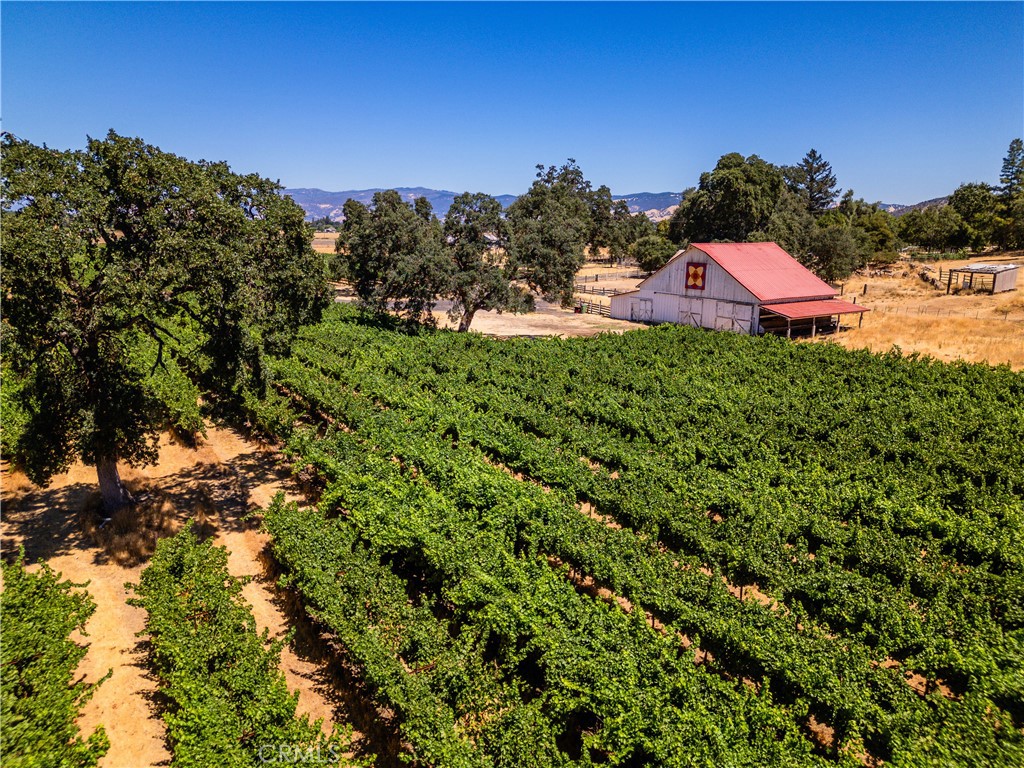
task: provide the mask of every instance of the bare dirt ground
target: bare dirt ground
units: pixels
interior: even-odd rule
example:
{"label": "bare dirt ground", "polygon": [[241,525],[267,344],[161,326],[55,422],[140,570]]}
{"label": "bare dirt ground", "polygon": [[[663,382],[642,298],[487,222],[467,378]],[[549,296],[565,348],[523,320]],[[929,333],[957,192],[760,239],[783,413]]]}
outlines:
{"label": "bare dirt ground", "polygon": [[[478,312],[473,319],[471,330],[486,335],[503,338],[515,336],[592,336],[601,333],[619,333],[646,327],[640,324],[613,319],[596,314],[577,314],[571,309],[566,309],[538,300],[535,312],[518,315],[493,312]],[[443,302],[435,308],[434,315],[440,327],[457,328],[458,324],[449,320],[446,313],[449,303]],[[586,300],[601,304],[603,298],[587,296]],[[603,301],[606,305],[608,300],[606,296]]]}
{"label": "bare dirt ground", "polygon": [[[301,498],[281,469],[274,453],[252,443],[232,429],[209,426],[207,437],[194,448],[162,439],[158,464],[138,470],[121,468],[126,483],[144,497],[133,513],[133,521],[115,518],[101,528],[95,510],[98,498],[95,470],[79,464],[54,479],[47,489],[35,488],[22,474],[2,468],[2,549],[7,555],[23,544],[29,563],[42,559],[75,583],[85,583],[98,608],[86,626],[90,647],[77,672],[87,681],[99,680],[110,669],[114,672],[86,705],[79,723],[86,733],[103,723],[112,744],[102,768],[135,768],[169,764],[162,721],[157,712],[157,686],[146,667],[144,638],[135,637],[144,627],[144,610],[126,605],[125,582],[136,582],[159,537],[173,534],[189,519],[230,551],[229,568],[234,577],[253,577],[243,590],[260,631],[267,627],[272,637],[282,637],[289,629],[285,602],[273,589],[274,576],[263,551],[269,540],[254,521],[242,518],[253,508],[266,506],[278,491],[283,490],[291,501]],[[298,712],[323,721],[326,730],[335,722],[366,720],[365,713],[353,711],[366,705],[336,687],[336,672],[323,657],[304,643],[294,641],[282,651],[281,666],[291,690],[300,690]],[[357,734],[357,751],[371,747]]]}
{"label": "bare dirt ground", "polygon": [[[871,270],[853,275],[843,287],[843,298],[870,308],[859,328],[855,316],[848,316],[840,333],[816,338],[814,342],[837,343],[848,348],[886,352],[897,346],[906,354],[914,352],[944,361],[959,360],[1009,366],[1016,370],[1024,370],[1024,252],[979,255],[967,260],[932,262],[900,262],[886,271]],[[642,329],[648,326],[591,314],[581,314],[539,301],[535,313],[520,315],[479,312],[470,330],[495,337],[526,336],[590,336],[600,333]],[[938,288],[918,277],[922,267],[930,267],[937,276],[938,270],[977,262],[1022,264],[1016,290],[993,295],[969,291],[946,295],[944,287]],[[610,306],[608,291],[625,292],[635,289],[642,279],[621,276],[637,268],[629,265],[609,266],[605,263],[587,262],[577,275],[588,280],[576,284],[588,290],[577,290],[575,300]],[[433,314],[441,327],[456,327],[446,316],[447,303],[440,303]],[[339,301],[355,300],[338,283]]]}
{"label": "bare dirt ground", "polygon": [[[883,274],[877,271],[855,275],[846,282],[843,298],[871,308],[858,329],[856,319],[848,320],[840,333],[816,338],[815,342],[835,342],[852,349],[867,348],[875,352],[887,352],[897,345],[905,353],[917,352],[943,361],[962,360],[996,365],[1005,364],[1016,370],[1024,370],[1024,252],[985,254],[964,260],[920,263],[901,262]],[[918,277],[922,266],[929,266],[937,274],[939,269],[978,263],[1017,263],[1023,266],[1016,290],[993,295],[968,291],[947,295],[944,288],[937,288]],[[594,326],[613,331],[648,327],[597,315],[567,315],[556,322],[540,320],[533,334],[592,335]],[[616,276],[631,267],[611,267],[590,262],[585,265],[578,275],[599,278],[585,283],[585,287],[624,292],[634,289],[642,280]],[[495,315],[487,324],[474,322],[473,329],[496,336],[519,334],[516,317]],[[609,306],[611,297],[579,292],[576,299]]]}

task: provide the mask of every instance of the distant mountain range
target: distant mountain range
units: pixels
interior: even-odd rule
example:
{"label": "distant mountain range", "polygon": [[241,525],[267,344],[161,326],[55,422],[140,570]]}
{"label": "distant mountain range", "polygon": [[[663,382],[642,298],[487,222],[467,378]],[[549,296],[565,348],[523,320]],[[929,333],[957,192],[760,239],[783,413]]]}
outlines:
{"label": "distant mountain range", "polygon": [[898,217],[913,210],[921,210],[931,207],[940,207],[948,204],[949,196],[944,196],[909,205],[881,203],[881,208]]}
{"label": "distant mountain range", "polygon": [[[350,198],[369,205],[375,192],[383,191],[383,188],[332,192],[314,188],[284,189],[284,194],[291,196],[296,203],[305,210],[307,221],[326,217],[339,222],[343,220],[343,205]],[[658,221],[671,215],[680,201],[681,193],[664,192],[660,193],[640,193],[613,197],[617,200],[626,200],[632,213],[646,212],[652,220]],[[458,193],[446,190],[438,190],[420,187],[402,187],[394,189],[406,200],[411,201],[423,196],[430,202],[437,216],[444,216]],[[505,208],[517,199],[516,195],[499,195],[495,197]]]}
{"label": "distant mountain range", "polygon": [[[297,204],[305,210],[307,221],[326,217],[339,222],[343,220],[343,205],[350,198],[369,205],[375,192],[383,191],[383,188],[331,192],[315,188],[284,189],[284,194],[291,196]],[[656,193],[643,192],[613,197],[613,199],[626,201],[632,213],[644,212],[654,222],[669,218],[679,205],[681,193],[668,192]],[[429,200],[436,215],[443,217],[457,196],[456,192],[419,187],[401,187],[396,189],[403,198],[410,202],[420,197],[424,197]],[[913,204],[881,203],[882,208],[895,216],[900,216],[910,211],[948,204],[948,197],[940,197]],[[517,199],[516,195],[499,195],[495,197],[505,208]]]}

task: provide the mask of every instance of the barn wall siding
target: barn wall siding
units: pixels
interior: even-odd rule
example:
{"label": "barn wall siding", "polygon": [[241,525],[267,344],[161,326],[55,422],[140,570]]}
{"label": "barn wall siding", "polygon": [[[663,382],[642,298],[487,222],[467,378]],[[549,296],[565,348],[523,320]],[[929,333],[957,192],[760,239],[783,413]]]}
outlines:
{"label": "barn wall siding", "polygon": [[[671,323],[750,334],[757,334],[763,330],[760,321],[762,301],[702,250],[692,247],[676,254],[664,268],[640,283],[634,292],[611,297],[611,317],[642,322]],[[687,267],[692,264],[704,265],[704,288],[687,287]],[[807,302],[808,298],[792,298],[793,302]],[[789,303],[784,299],[775,299],[773,303]]]}
{"label": "barn wall siding", "polygon": [[[640,284],[639,288],[645,295],[649,292],[659,292],[701,299],[722,299],[733,302],[757,303],[758,299],[708,256],[697,249],[692,248],[676,255],[666,267]],[[703,291],[686,287],[686,268],[689,262],[705,265],[706,286]]]}

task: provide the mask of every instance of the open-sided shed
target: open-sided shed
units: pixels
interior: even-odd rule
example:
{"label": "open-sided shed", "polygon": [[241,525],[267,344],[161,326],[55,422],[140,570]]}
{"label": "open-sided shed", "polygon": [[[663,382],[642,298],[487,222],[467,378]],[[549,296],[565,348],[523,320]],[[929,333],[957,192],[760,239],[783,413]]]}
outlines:
{"label": "open-sided shed", "polygon": [[950,269],[947,278],[947,294],[951,291],[954,285],[965,287],[988,290],[992,293],[1014,290],[1020,265],[1012,264],[989,264],[978,263]]}

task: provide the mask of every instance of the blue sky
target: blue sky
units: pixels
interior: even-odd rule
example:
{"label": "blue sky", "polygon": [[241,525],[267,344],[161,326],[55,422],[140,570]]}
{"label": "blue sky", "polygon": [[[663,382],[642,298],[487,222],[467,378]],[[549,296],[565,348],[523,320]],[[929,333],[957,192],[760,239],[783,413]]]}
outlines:
{"label": "blue sky", "polygon": [[841,185],[872,201],[913,202],[949,193],[963,181],[995,182],[1010,140],[1024,133],[1024,3],[629,3],[396,3],[372,4],[328,3],[2,3],[2,129],[59,148],[77,147],[112,128],[193,159],[227,160],[236,171],[260,173],[285,184],[334,190],[414,185],[494,193],[522,193],[531,182],[536,163],[557,164],[573,156],[594,184],[607,183],[615,193],[680,190],[691,185],[726,152],[757,154],[776,164],[795,163],[813,146],[832,164]]}

